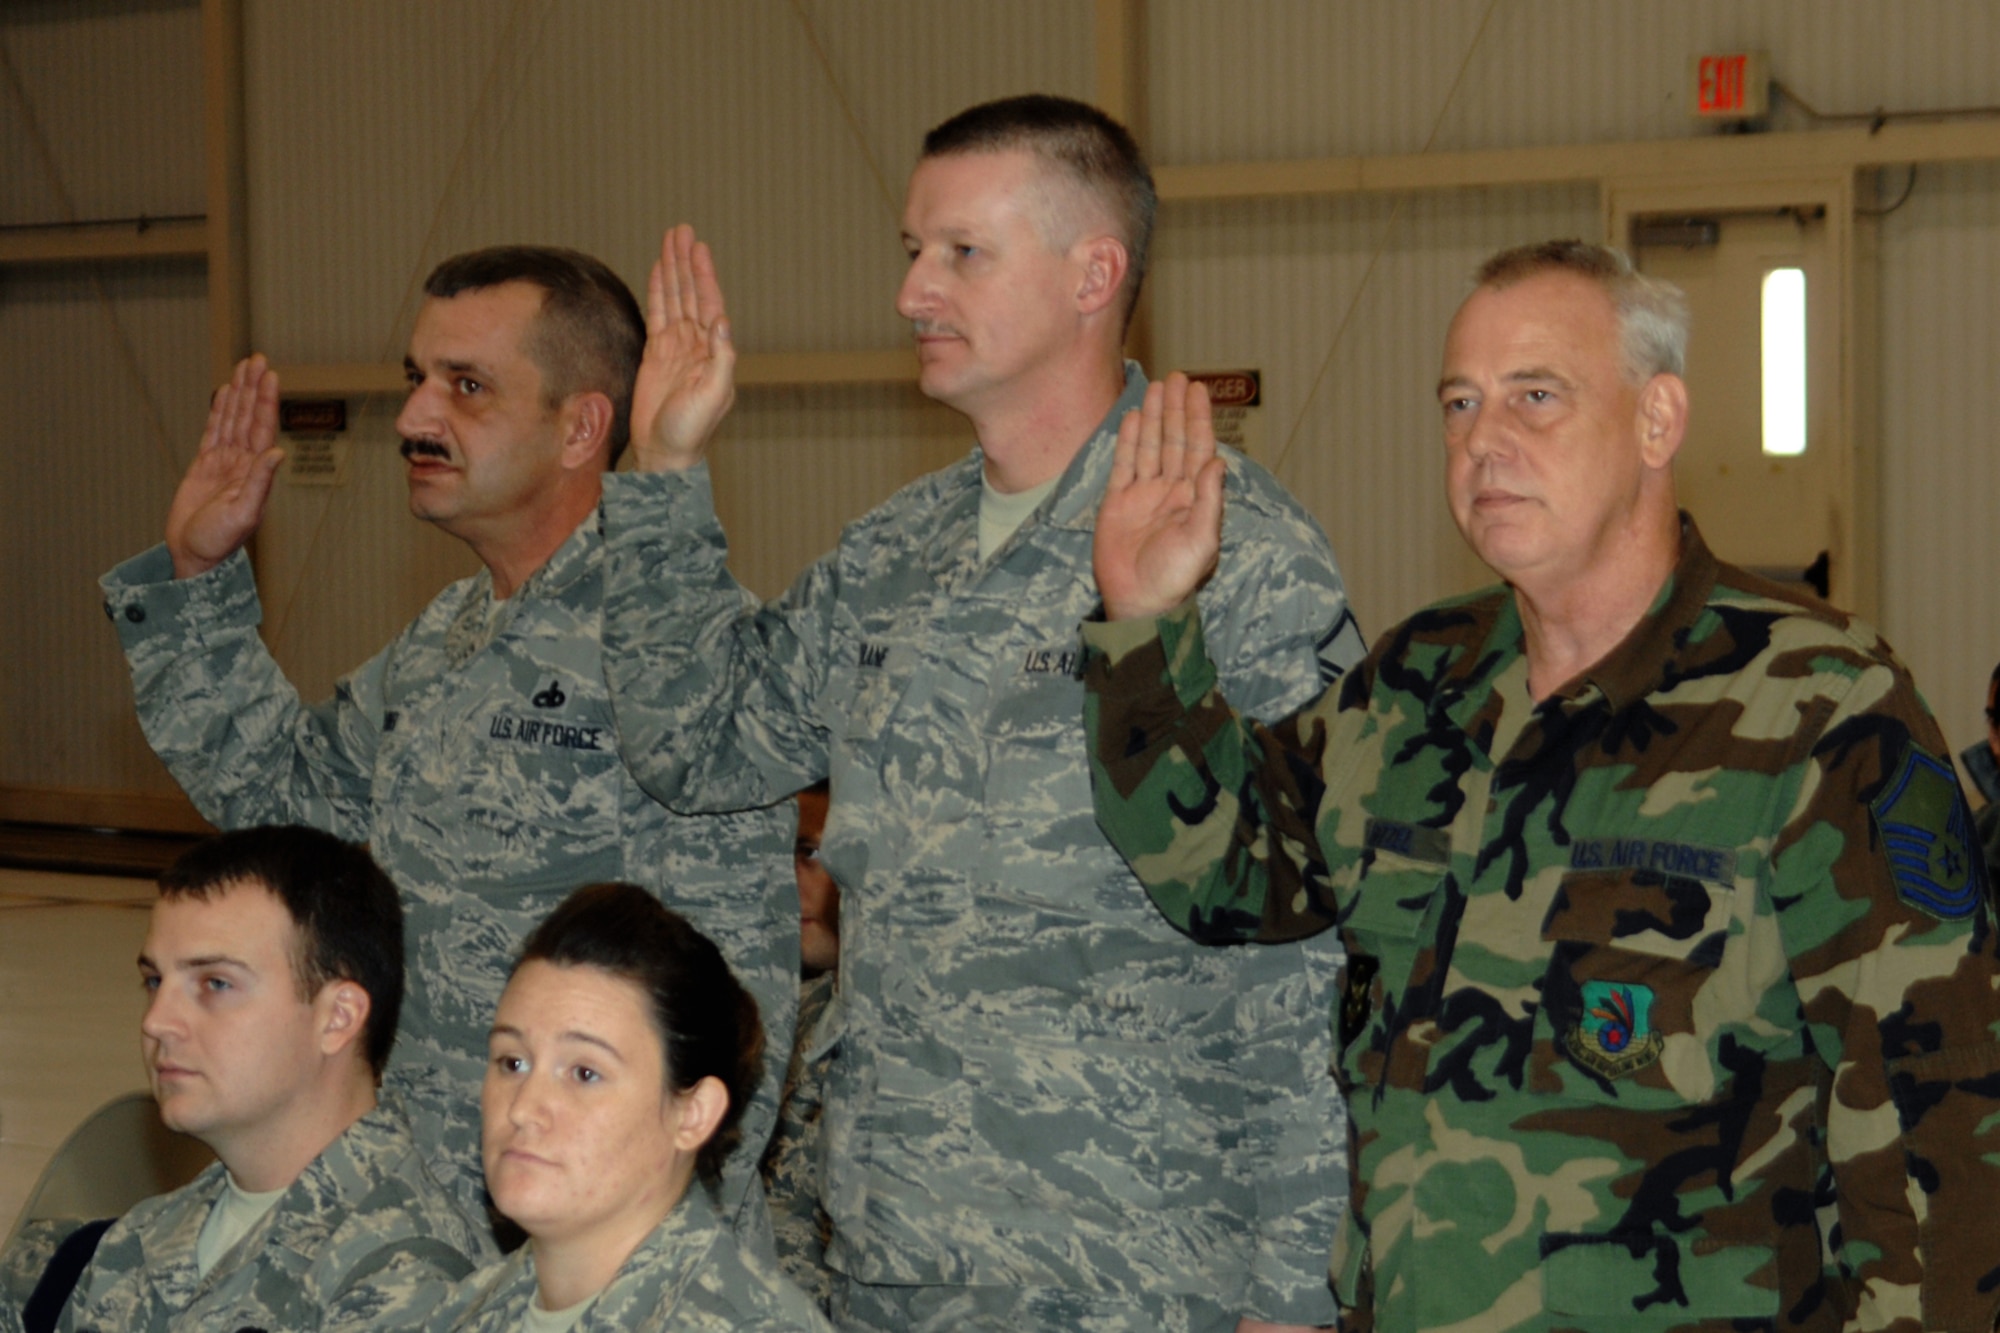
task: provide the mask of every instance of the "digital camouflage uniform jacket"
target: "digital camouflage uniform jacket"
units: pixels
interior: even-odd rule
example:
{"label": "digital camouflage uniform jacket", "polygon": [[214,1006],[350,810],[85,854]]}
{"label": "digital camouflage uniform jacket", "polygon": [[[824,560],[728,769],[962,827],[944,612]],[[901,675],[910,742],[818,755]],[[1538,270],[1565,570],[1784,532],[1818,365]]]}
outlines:
{"label": "digital camouflage uniform jacket", "polygon": [[261,611],[248,563],[240,554],[201,577],[174,581],[164,547],[128,561],[103,578],[107,609],[126,647],[141,724],[150,743],[203,814],[223,828],[299,821],[366,844],[401,890],[406,913],[407,987],[390,1081],[404,1091],[427,1154],[439,1138],[462,1196],[476,1201],[480,1183],[478,1099],[491,1020],[522,938],[570,891],[590,881],[629,880],[653,890],[713,938],[758,1002],[767,1031],[767,1071],[743,1124],[747,1150],[732,1157],[728,1198],[740,1200],[773,1124],[798,990],[798,903],[790,849],[795,818],[790,808],[702,819],[674,815],[647,796],[618,758],[599,642],[604,544],[594,514],[495,612],[487,571],[449,586],[378,655],[339,682],[333,700],[306,707],[258,638]]}
{"label": "digital camouflage uniform jacket", "polygon": [[1100,815],[1168,915],[1204,941],[1293,938],[1338,922],[1356,961],[1340,1023],[1356,1146],[1354,1224],[1336,1247],[1336,1288],[1383,1329],[1988,1329],[2000,1300],[2000,1060],[1994,922],[1967,815],[1938,733],[1907,674],[1872,629],[1715,561],[1688,523],[1679,568],[1644,621],[1580,681],[1534,707],[1514,597],[1502,588],[1431,607],[1385,636],[1344,688],[1269,733],[1240,724],[1217,692],[1194,616],[1097,630],[1090,669]]}
{"label": "digital camouflage uniform jacket", "polygon": [[[573,1327],[571,1333],[826,1333],[832,1328],[800,1291],[783,1280],[767,1263],[744,1251],[697,1185],[630,1256]],[[428,1333],[517,1333],[538,1288],[531,1241],[503,1260],[477,1272],[457,1286],[424,1326]]]}
{"label": "digital camouflage uniform jacket", "polygon": [[61,1314],[60,1333],[230,1333],[247,1328],[283,1333],[288,1330],[413,1328],[435,1307],[448,1288],[473,1270],[485,1242],[423,1165],[403,1115],[386,1101],[353,1124],[315,1159],[262,1219],[201,1278],[197,1273],[196,1244],[204,1224],[227,1185],[224,1166],[216,1162],[183,1189],[139,1203],[106,1233]]}
{"label": "digital camouflage uniform jacket", "polygon": [[[1343,1120],[1331,1079],[1325,1007],[1341,955],[1333,941],[1277,951],[1195,951],[1159,917],[1094,822],[1082,729],[1077,624],[1097,608],[1090,547],[1119,419],[1144,393],[1135,365],[1121,400],[1033,516],[984,563],[977,554],[980,455],[914,482],[854,525],[778,602],[754,611],[730,575],[705,467],[681,475],[613,477],[607,484],[606,664],[627,760],[653,792],[675,807],[726,808],[769,801],[830,775],[831,806],[820,853],[843,889],[840,993],[847,1025],[826,1091],[826,1200],[834,1225],[831,1265],[862,1283],[1050,1288],[1121,1295],[1197,1293],[1273,1318],[1328,1319],[1323,1240],[1344,1202]],[[1231,456],[1222,565],[1205,594],[1233,690],[1256,712],[1277,717],[1310,699],[1361,650],[1325,536],[1267,473]]]}
{"label": "digital camouflage uniform jacket", "polygon": [[823,1312],[831,1309],[835,1278],[824,1257],[831,1238],[831,1222],[820,1199],[824,1087],[838,1037],[839,1007],[831,1003],[835,996],[834,975],[827,971],[801,984],[797,1038],[789,1062],[777,1126],[760,1165],[767,1194],[777,1263],[784,1275],[811,1297]]}

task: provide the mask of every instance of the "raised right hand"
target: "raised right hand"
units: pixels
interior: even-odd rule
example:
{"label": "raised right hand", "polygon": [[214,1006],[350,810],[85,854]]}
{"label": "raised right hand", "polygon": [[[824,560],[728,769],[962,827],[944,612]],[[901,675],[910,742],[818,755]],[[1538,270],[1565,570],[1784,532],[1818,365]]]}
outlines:
{"label": "raised right hand", "polygon": [[176,491],[167,519],[166,540],[176,578],[193,577],[217,566],[241,547],[260,524],[284,450],[276,444],[278,413],[278,377],[260,353],[238,363],[231,381],[216,391],[197,456]]}
{"label": "raised right hand", "polygon": [[1127,413],[1120,425],[1112,469],[1095,527],[1093,565],[1108,620],[1158,616],[1192,597],[1215,569],[1219,555],[1223,514],[1225,463],[1217,456],[1211,410],[1205,387],[1177,373],[1149,385],[1142,409]]}
{"label": "raised right hand", "polygon": [[702,461],[708,440],[733,403],[735,353],[712,253],[685,223],[668,231],[648,283],[647,342],[634,390],[631,430],[636,465],[639,471],[682,471]]}

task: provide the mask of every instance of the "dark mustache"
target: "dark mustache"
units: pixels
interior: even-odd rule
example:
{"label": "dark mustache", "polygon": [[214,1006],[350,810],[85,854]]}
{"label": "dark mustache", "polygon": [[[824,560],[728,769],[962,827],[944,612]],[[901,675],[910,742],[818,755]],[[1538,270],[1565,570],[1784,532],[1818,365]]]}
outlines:
{"label": "dark mustache", "polygon": [[400,447],[401,455],[408,461],[420,456],[449,462],[449,455],[444,446],[434,441],[422,439],[404,438]]}

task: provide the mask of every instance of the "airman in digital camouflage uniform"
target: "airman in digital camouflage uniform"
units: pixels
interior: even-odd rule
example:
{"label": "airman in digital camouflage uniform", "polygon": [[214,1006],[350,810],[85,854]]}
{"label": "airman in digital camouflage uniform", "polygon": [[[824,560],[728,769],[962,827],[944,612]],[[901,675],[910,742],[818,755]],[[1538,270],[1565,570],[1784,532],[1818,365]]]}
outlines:
{"label": "airman in digital camouflage uniform", "polygon": [[1907,674],[1873,630],[1826,606],[1716,561],[1674,501],[1671,464],[1686,427],[1685,303],[1610,250],[1558,241],[1491,259],[1450,328],[1441,383],[1450,507],[1467,540],[1506,584],[1428,608],[1386,635],[1342,688],[1271,731],[1240,720],[1222,697],[1196,608],[1179,603],[1213,547],[1217,492],[1199,412],[1133,444],[1097,529],[1108,624],[1093,629],[1090,675],[1099,815],[1168,917],[1205,942],[1293,938],[1338,925],[1353,959],[1340,1019],[1355,1137],[1354,1210],[1333,1251],[1344,1329],[1989,1329],[2000,1304],[2000,1017],[1994,921],[1967,813],[1935,727]]}
{"label": "airman in digital camouflage uniform", "polygon": [[291,826],[228,833],[194,848],[166,872],[139,965],[150,998],[140,1032],[147,1070],[166,1125],[201,1139],[220,1160],[183,1189],[140,1203],[107,1231],[60,1315],[63,1333],[261,1329],[270,1331],[412,1327],[488,1252],[483,1227],[468,1222],[424,1165],[394,1097],[378,1101],[377,1080],[394,1038],[403,980],[402,917],[394,887],[365,852],[315,830]]}
{"label": "airman in digital camouflage uniform", "polygon": [[795,799],[800,813],[793,858],[800,899],[802,979],[795,1041],[788,1065],[777,1125],[760,1165],[768,1200],[777,1262],[784,1275],[808,1294],[823,1311],[831,1311],[836,1278],[824,1259],[833,1228],[820,1198],[824,1090],[838,1038],[839,1012],[835,1003],[839,942],[839,888],[819,855],[829,799],[826,783],[800,791]]}
{"label": "airman in digital camouflage uniform", "polygon": [[[518,942],[573,887],[592,880],[626,879],[650,886],[712,933],[758,998],[773,1037],[771,1064],[745,1132],[758,1145],[771,1129],[796,998],[798,920],[789,868],[789,811],[683,818],[651,800],[620,761],[600,657],[603,541],[597,512],[602,479],[628,440],[631,385],[644,338],[643,319],[625,283],[597,260],[566,250],[506,246],[449,258],[431,274],[405,362],[411,389],[398,421],[413,513],[468,544],[486,568],[446,589],[379,654],[340,681],[332,701],[305,706],[258,638],[259,599],[242,546],[260,521],[276,467],[277,376],[253,356],[216,397],[200,452],[173,502],[165,545],[123,564],[103,579],[106,607],[127,651],[141,721],[150,742],[203,814],[224,827],[298,820],[368,843],[403,892],[409,918],[410,998],[390,1082],[405,1093],[427,1152],[469,1200],[479,1199],[477,1096],[488,1024]],[[731,1210],[755,1179],[756,1148],[731,1168]]]}
{"label": "airman in digital camouflage uniform", "polygon": [[[747,1260],[707,1197],[698,1191],[690,1194],[626,1261],[610,1284],[586,1307],[568,1333],[823,1333],[830,1326],[806,1297],[769,1266]],[[432,1333],[518,1333],[533,1327],[523,1322],[536,1299],[538,1278],[531,1248],[524,1246],[500,1264],[461,1283],[425,1326]]]}
{"label": "airman in digital camouflage uniform", "polygon": [[[1332,939],[1278,951],[1194,951],[1153,912],[1090,814],[1075,627],[1096,609],[1089,536],[1120,418],[1160,396],[1119,350],[1151,230],[1152,182],[1126,131],[1090,107],[1027,96],[971,109],[932,131],[910,183],[902,236],[911,264],[897,304],[916,334],[923,391],[969,417],[979,446],[961,463],[913,483],[862,519],[775,604],[756,609],[730,575],[701,448],[728,401],[732,353],[711,260],[684,230],[661,256],[634,419],[642,470],[607,484],[607,660],[627,763],[676,809],[752,806],[830,776],[832,802],[821,853],[842,888],[841,1044],[830,1067],[823,1122],[838,1324],[879,1329],[1233,1329],[1242,1314],[1309,1326],[1332,1320],[1322,1247],[1346,1193],[1324,1005],[1340,959]],[[1360,654],[1338,573],[1318,526],[1262,469],[1232,456],[1227,478],[1233,504],[1219,571],[1204,593],[1234,691],[1260,715],[1301,706]],[[648,395],[670,384],[679,409],[654,413]]]}
{"label": "airman in digital camouflage uniform", "polygon": [[587,885],[568,897],[528,938],[493,1019],[482,1101],[486,1173],[496,1206],[528,1235],[513,1255],[464,1279],[422,1327],[439,1333],[829,1333],[825,1317],[720,1218],[704,1186],[715,1183],[761,1064],[762,1033],[755,1007],[712,941],[633,884]]}

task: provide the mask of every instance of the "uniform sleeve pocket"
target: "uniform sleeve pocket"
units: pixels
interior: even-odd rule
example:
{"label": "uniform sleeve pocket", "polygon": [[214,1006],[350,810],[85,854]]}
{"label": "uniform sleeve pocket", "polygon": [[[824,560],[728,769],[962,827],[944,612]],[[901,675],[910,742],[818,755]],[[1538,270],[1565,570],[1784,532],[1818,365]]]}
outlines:
{"label": "uniform sleeve pocket", "polygon": [[1967,1225],[1967,1219],[1982,1215],[2000,1192],[2000,1116],[1994,1115],[1995,1089],[2000,1087],[2000,1043],[1986,1042],[1892,1060],[1888,1066],[1890,1092],[1898,1113],[1908,1173],[1926,1195],[1926,1210],[1918,1233],[1922,1257],[1922,1326],[1927,1329],[1988,1329],[1996,1318],[1994,1288],[2000,1277],[1991,1230],[1985,1225]]}
{"label": "uniform sleeve pocket", "polygon": [[1337,1015],[1342,1083],[1349,1089],[1376,1084],[1381,1076],[1381,1035],[1371,1030],[1390,1002],[1400,1001],[1410,984],[1419,957],[1432,937],[1425,928],[1446,875],[1442,865],[1379,849],[1370,854],[1343,910],[1341,926],[1350,946],[1344,991]]}

